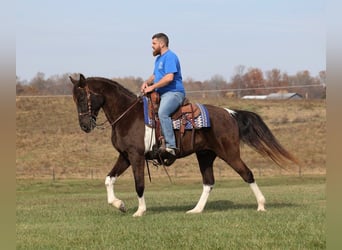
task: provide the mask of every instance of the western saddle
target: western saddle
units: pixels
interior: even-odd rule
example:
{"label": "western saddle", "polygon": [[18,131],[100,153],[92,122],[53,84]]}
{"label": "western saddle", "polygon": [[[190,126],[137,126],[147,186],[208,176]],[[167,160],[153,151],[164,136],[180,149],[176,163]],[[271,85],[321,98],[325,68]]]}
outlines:
{"label": "western saddle", "polygon": [[[186,125],[189,121],[192,126],[192,148],[194,144],[194,138],[196,126],[194,119],[198,117],[201,113],[201,111],[197,104],[190,103],[189,99],[185,98],[181,106],[173,113],[171,117],[172,121],[180,120],[180,129],[179,127],[180,134],[177,143],[179,150],[178,154],[182,152],[182,137],[184,136]],[[158,147],[165,147],[165,141],[162,135],[160,121],[159,122],[158,112],[160,101],[160,97],[157,92],[153,92],[147,95],[149,100],[148,103],[148,113],[149,117],[153,122],[153,126],[156,132],[156,140],[158,144]]]}

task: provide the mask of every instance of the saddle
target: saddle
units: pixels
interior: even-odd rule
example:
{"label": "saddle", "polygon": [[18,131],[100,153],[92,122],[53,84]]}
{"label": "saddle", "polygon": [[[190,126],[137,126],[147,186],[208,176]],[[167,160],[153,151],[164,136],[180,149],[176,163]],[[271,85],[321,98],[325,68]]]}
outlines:
{"label": "saddle", "polygon": [[[181,135],[178,141],[178,146],[181,152],[181,139],[185,132],[187,123],[191,122],[192,128],[192,146],[194,142],[194,131],[197,127],[194,121],[197,117],[201,115],[201,110],[197,104],[192,104],[186,97],[182,104],[171,116],[172,121],[174,122],[179,120],[180,122],[179,130]],[[160,97],[157,92],[153,92],[147,95],[149,100],[148,105],[148,114],[150,118],[154,121],[154,126],[156,129],[156,137],[157,141],[162,141],[163,139],[161,132],[160,122],[158,116],[158,112],[160,101]]]}

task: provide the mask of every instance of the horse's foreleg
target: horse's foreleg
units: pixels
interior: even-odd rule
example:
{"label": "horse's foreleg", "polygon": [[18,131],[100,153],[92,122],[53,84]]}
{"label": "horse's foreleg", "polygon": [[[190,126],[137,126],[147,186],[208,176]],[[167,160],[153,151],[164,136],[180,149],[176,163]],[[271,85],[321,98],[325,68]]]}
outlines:
{"label": "horse's foreleg", "polygon": [[133,217],[139,217],[143,215],[144,215],[144,214],[146,211],[146,205],[144,195],[141,197],[138,196],[138,207],[137,211],[133,214]]}
{"label": "horse's foreleg", "polygon": [[213,163],[216,157],[215,153],[211,151],[199,151],[201,152],[196,152],[196,154],[202,176],[203,186],[203,190],[199,200],[196,206],[192,209],[186,212],[189,213],[201,213],[203,210],[207,202],[211,189],[212,190],[215,181],[213,171]]}
{"label": "horse's foreleg", "polygon": [[137,211],[133,214],[133,217],[139,217],[143,215],[146,211],[146,205],[144,195],[144,184],[145,186],[144,179],[144,157],[142,157],[136,156],[136,160],[132,160],[132,167],[135,181],[135,185],[136,191],[138,198],[138,207]]}
{"label": "horse's foreleg", "polygon": [[130,164],[128,160],[120,154],[118,159],[113,168],[106,178],[105,180],[105,184],[107,192],[107,198],[108,204],[110,204],[117,208],[122,212],[126,212],[126,208],[124,202],[119,199],[115,196],[114,189],[114,184],[116,180],[116,178],[120,175],[128,168]]}
{"label": "horse's foreleg", "polygon": [[105,184],[107,191],[107,198],[108,204],[110,204],[119,209],[120,211],[125,212],[126,212],[126,208],[124,202],[116,197],[114,191],[114,185],[116,178],[114,177],[107,176],[105,180]]}

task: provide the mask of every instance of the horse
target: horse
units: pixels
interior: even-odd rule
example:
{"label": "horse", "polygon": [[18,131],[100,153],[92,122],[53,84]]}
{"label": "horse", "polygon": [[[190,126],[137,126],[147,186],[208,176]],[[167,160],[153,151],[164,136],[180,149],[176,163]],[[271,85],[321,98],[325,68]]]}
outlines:
{"label": "horse", "polygon": [[[81,73],[78,79],[69,77],[73,85],[72,93],[77,109],[80,128],[86,133],[89,133],[97,127],[96,121],[99,111],[103,110],[112,130],[111,141],[114,148],[118,151],[119,155],[113,167],[106,177],[105,182],[108,203],[123,212],[128,211],[123,201],[116,197],[114,190],[114,185],[120,175],[132,166],[133,173],[138,201],[138,209],[132,216],[137,217],[143,216],[147,210],[144,196],[145,184],[145,165],[146,155],[150,149],[146,147],[145,138],[148,131],[144,122],[143,104],[140,97],[113,80],[101,77],[86,77]],[[257,200],[257,211],[265,211],[265,198],[258,186],[251,171],[240,157],[240,142],[245,143],[262,155],[268,157],[280,166],[286,162],[299,163],[297,159],[282,146],[259,115],[253,112],[244,110],[232,110],[210,105],[205,105],[210,116],[211,128],[196,129],[194,138],[190,133],[185,133],[182,137],[182,151],[177,155],[177,159],[195,153],[197,158],[202,179],[202,193],[194,208],[186,212],[190,214],[201,213],[204,209],[210,193],[214,186],[215,182],[213,170],[213,164],[217,156],[233,168],[250,187]],[[177,142],[180,135],[175,132]]]}

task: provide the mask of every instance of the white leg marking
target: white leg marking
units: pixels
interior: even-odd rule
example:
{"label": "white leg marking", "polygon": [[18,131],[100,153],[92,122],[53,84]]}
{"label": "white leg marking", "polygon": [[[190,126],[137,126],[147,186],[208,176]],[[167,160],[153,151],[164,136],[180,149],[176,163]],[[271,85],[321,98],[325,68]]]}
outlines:
{"label": "white leg marking", "polygon": [[107,198],[108,204],[110,204],[119,209],[120,211],[125,212],[126,212],[125,204],[119,199],[115,197],[114,190],[114,184],[116,180],[116,178],[114,177],[107,176],[105,180],[105,184],[107,191]]}
{"label": "white leg marking", "polygon": [[207,202],[207,200],[209,196],[211,189],[212,191],[213,186],[211,185],[203,185],[203,190],[200,198],[197,204],[193,209],[186,212],[187,213],[192,214],[197,213],[201,213],[203,210]]}
{"label": "white leg marking", "polygon": [[145,152],[146,153],[153,150],[152,149],[152,148],[155,143],[155,129],[152,128],[146,125],[145,126],[145,134],[144,138]]}
{"label": "white leg marking", "polygon": [[143,214],[144,216],[144,214],[146,210],[146,205],[145,200],[143,195],[140,199],[138,196],[138,201],[139,205],[137,210],[133,215],[133,217],[141,217]]}
{"label": "white leg marking", "polygon": [[257,184],[254,182],[255,183],[250,183],[250,187],[252,190],[257,200],[258,206],[257,211],[266,211],[265,208],[265,199]]}
{"label": "white leg marking", "polygon": [[113,177],[107,176],[105,180],[105,184],[107,191],[107,199],[109,204],[112,204],[115,199],[114,190],[115,177]]}

